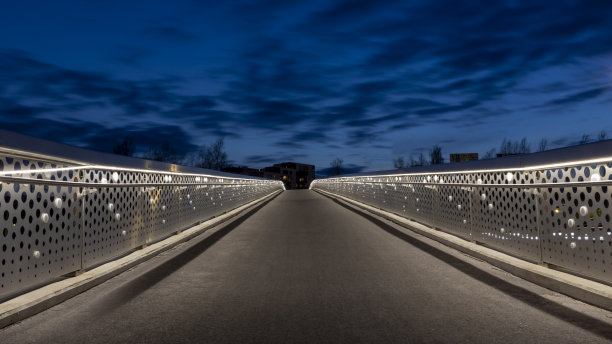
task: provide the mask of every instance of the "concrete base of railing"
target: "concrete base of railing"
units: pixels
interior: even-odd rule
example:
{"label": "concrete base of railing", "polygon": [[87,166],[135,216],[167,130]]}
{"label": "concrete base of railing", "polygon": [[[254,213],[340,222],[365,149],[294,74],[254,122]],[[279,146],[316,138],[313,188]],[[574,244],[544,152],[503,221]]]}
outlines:
{"label": "concrete base of railing", "polygon": [[607,285],[522,260],[494,250],[426,226],[422,224],[383,210],[365,204],[342,196],[316,189],[318,193],[337,199],[354,208],[358,208],[382,217],[425,237],[429,238],[479,259],[487,262],[516,276],[544,287],[607,310],[612,311],[612,287]]}
{"label": "concrete base of railing", "polygon": [[82,271],[74,276],[48,285],[6,301],[0,304],[0,328],[10,325],[54,306],[106,281],[111,278],[179,244],[201,235],[200,241],[205,239],[224,227],[225,223],[234,218],[239,217],[247,210],[270,200],[283,191],[278,191],[272,194],[251,202],[185,230],[165,240],[149,245],[126,256],[87,271]]}

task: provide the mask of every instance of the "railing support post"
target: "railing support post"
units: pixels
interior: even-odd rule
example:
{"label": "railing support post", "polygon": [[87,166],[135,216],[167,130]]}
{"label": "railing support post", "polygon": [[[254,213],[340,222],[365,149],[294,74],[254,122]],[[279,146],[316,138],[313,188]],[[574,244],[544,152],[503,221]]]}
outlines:
{"label": "railing support post", "polygon": [[541,223],[542,218],[540,213],[541,209],[541,197],[540,188],[534,188],[533,193],[535,198],[536,214],[536,229],[538,234],[539,250],[539,265],[545,265],[543,257],[544,253],[543,252],[543,231]]}

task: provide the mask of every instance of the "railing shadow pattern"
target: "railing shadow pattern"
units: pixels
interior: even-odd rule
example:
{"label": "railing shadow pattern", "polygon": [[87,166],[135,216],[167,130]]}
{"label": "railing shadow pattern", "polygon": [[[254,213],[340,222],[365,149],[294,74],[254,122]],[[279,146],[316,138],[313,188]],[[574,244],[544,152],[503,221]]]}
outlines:
{"label": "railing shadow pattern", "polygon": [[150,243],[158,241],[193,225],[285,188],[281,182],[216,174],[205,169],[200,173],[189,173],[69,163],[52,157],[28,156],[27,152],[18,154],[4,153],[0,152],[0,298],[4,299],[62,276],[93,267],[121,256]]}
{"label": "railing shadow pattern", "polygon": [[[443,168],[421,168],[413,172],[409,170],[346,176],[315,180],[311,187],[347,197],[390,212],[529,261],[547,265],[608,284],[612,284],[612,229],[611,216],[612,158],[599,156],[581,160],[551,162],[541,165],[524,166],[524,163],[511,163],[501,168],[486,168],[491,163],[486,161],[467,164],[448,165]],[[552,152],[557,156],[564,156],[563,150]],[[569,150],[565,155],[570,157],[575,151]],[[539,157],[546,157],[546,153],[540,153]]]}

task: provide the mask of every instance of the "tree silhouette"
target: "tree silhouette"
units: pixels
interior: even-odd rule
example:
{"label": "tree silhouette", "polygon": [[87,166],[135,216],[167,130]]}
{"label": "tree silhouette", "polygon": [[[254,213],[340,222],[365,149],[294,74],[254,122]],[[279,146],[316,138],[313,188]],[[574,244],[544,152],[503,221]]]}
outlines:
{"label": "tree silhouette", "polygon": [[583,134],[579,142],[580,146],[581,145],[588,143],[590,140],[590,138],[588,134]]}
{"label": "tree silhouette", "polygon": [[404,157],[399,157],[395,159],[394,158],[393,163],[395,168],[397,169],[401,169],[405,167]]}
{"label": "tree silhouette", "polygon": [[442,155],[442,150],[440,146],[435,144],[430,152],[430,156],[431,160],[430,161],[432,165],[437,164],[442,164],[444,163],[444,159]]}
{"label": "tree silhouette", "polygon": [[416,161],[411,153],[410,157],[409,166],[414,167],[414,166],[418,166],[418,164],[417,159]]}
{"label": "tree silhouette", "polygon": [[538,152],[542,152],[546,150],[547,148],[548,142],[546,138],[542,138],[539,143],[538,148]]}
{"label": "tree silhouette", "polygon": [[518,141],[514,141],[504,138],[500,146],[499,153],[503,155],[508,155],[525,154],[530,153],[530,146],[525,137]]}
{"label": "tree silhouette", "polygon": [[343,159],[339,158],[335,158],[330,164],[331,170],[331,175],[338,175],[342,174],[343,171],[342,170]]}
{"label": "tree silhouette", "polygon": [[530,146],[527,141],[526,137],[525,137],[521,139],[518,150],[518,154],[526,154],[530,153],[531,149]]}
{"label": "tree silhouette", "polygon": [[426,159],[424,154],[421,152],[418,159],[416,167],[417,166],[424,166],[428,165],[428,163],[427,159]]}
{"label": "tree silhouette", "polygon": [[178,156],[167,141],[165,141],[158,147],[150,148],[148,152],[144,156],[146,159],[164,162],[173,163],[177,163],[179,159],[178,160]]}
{"label": "tree silhouette", "polygon": [[192,159],[192,165],[197,167],[211,169],[216,170],[220,170],[228,165],[227,160],[227,154],[224,150],[224,139],[220,138],[208,147],[205,145],[200,147],[198,151]]}
{"label": "tree silhouette", "polygon": [[494,148],[492,148],[483,155],[482,159],[488,159],[495,158],[496,156],[496,149]]}
{"label": "tree silhouette", "polygon": [[603,130],[599,133],[598,137],[598,141],[603,141],[607,139],[607,132],[604,130]]}
{"label": "tree silhouette", "polygon": [[128,136],[125,136],[122,141],[116,144],[113,148],[113,153],[115,154],[128,156],[132,156],[134,153],[134,142],[132,138]]}

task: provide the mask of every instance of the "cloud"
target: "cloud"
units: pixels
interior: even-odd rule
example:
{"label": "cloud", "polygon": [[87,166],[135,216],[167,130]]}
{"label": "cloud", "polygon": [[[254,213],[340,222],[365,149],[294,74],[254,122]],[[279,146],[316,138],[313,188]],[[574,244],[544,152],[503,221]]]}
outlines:
{"label": "cloud", "polygon": [[[180,144],[189,147],[207,136],[230,137],[238,141],[259,135],[263,147],[282,151],[274,156],[291,158],[284,153],[286,146],[301,151],[322,149],[355,150],[373,146],[386,147],[386,139],[428,130],[449,130],[450,136],[466,133],[458,128],[486,130],[500,117],[527,116],[542,107],[562,107],[589,102],[589,106],[601,106],[595,101],[609,95],[603,70],[612,41],[612,7],[607,1],[587,0],[582,1],[494,2],[479,0],[455,6],[448,0],[397,1],[339,0],[306,4],[275,0],[259,2],[241,1],[204,6],[188,5],[199,12],[184,17],[190,26],[173,25],[161,20],[125,23],[117,31],[128,32],[130,27],[144,28],[137,35],[100,43],[99,49],[108,49],[119,66],[96,65],[94,60],[78,64],[55,57],[56,65],[34,56],[55,56],[32,46],[33,55],[17,51],[0,50],[0,116],[15,127],[34,120],[48,120],[69,141],[101,148],[105,138],[78,132],[96,129],[115,140],[113,130],[123,135],[122,128],[137,133],[143,142],[158,129],[160,140],[183,134]],[[257,149],[247,156],[255,162],[273,162]],[[171,43],[182,50],[159,51],[158,46]],[[204,41],[193,33],[211,32],[205,44],[188,44]],[[92,70],[79,70],[76,65],[90,65]],[[125,75],[113,74],[114,70],[131,71]],[[88,129],[81,123],[98,123]],[[167,20],[169,12],[157,14]],[[43,130],[38,133],[53,136],[51,132]],[[56,123],[66,123],[64,131]],[[591,67],[596,73],[584,74]]]}
{"label": "cloud", "polygon": [[597,98],[605,93],[609,90],[609,87],[599,87],[576,93],[563,97],[555,99],[550,101],[543,106],[551,106],[566,105],[570,104],[579,103]]}
{"label": "cloud", "polygon": [[274,146],[285,149],[302,149],[308,147],[304,144],[300,143],[293,140],[281,140],[273,143]]}
{"label": "cloud", "polygon": [[260,165],[258,166],[266,165],[271,166],[271,165],[283,162],[290,162],[295,161],[308,156],[308,155],[301,153],[290,154],[278,153],[268,155],[251,155],[246,157],[244,161],[250,165]]}
{"label": "cloud", "polygon": [[358,95],[362,96],[366,96],[370,97],[374,95],[384,94],[397,88],[398,86],[398,81],[391,79],[386,80],[381,80],[365,82],[359,83],[351,86],[351,90]]}
{"label": "cloud", "polygon": [[[358,173],[363,171],[368,167],[366,166],[357,165],[351,164],[347,164],[342,166],[342,174],[353,174]],[[322,176],[332,176],[334,172],[334,169],[330,167],[326,167],[326,168],[317,169],[315,174]]]}
{"label": "cloud", "polygon": [[396,124],[389,127],[388,130],[390,131],[394,131],[412,128],[422,125],[422,123],[416,122],[406,122],[404,123]]}
{"label": "cloud", "polygon": [[137,151],[143,152],[159,146],[164,142],[168,142],[173,150],[181,156],[198,148],[191,142],[191,138],[181,127],[169,125],[131,125],[120,127],[108,127],[94,122],[73,120],[63,121],[48,119],[26,118],[18,121],[3,122],[3,129],[73,145],[102,152],[111,153],[114,146],[127,136],[131,137],[134,141]]}
{"label": "cloud", "polygon": [[311,110],[308,106],[289,100],[274,100],[246,95],[234,100],[233,107],[239,108],[239,122],[243,126],[260,129],[273,130],[282,130],[289,127],[293,128],[301,123],[309,120],[309,113]]}
{"label": "cloud", "polygon": [[22,121],[26,119],[36,118],[38,116],[43,113],[50,111],[50,109],[46,107],[32,106],[23,105],[16,102],[12,99],[4,98],[0,98],[0,116],[5,120],[12,121]]}
{"label": "cloud", "polygon": [[371,144],[380,141],[381,135],[382,133],[367,129],[359,129],[357,130],[351,130],[347,133],[346,138],[344,144],[348,146],[358,146],[364,144]]}
{"label": "cloud", "polygon": [[411,36],[407,36],[398,39],[386,42],[385,46],[370,56],[366,61],[364,67],[378,69],[382,68],[387,69],[389,68],[416,62],[421,58],[431,54],[434,44],[417,37]]}
{"label": "cloud", "polygon": [[[191,142],[190,136],[182,127],[175,125],[153,125],[149,126],[143,125],[134,126],[114,128],[99,127],[94,130],[87,130],[85,136],[79,140],[87,143],[85,147],[100,151],[111,152],[116,143],[120,142],[125,136],[131,137],[134,141],[137,151],[145,152],[152,148],[156,148],[167,142],[172,150],[180,156],[195,151],[199,148]],[[79,126],[90,126],[92,123],[80,123]],[[71,125],[76,125],[72,122]]]}
{"label": "cloud", "polygon": [[321,131],[303,131],[305,132],[300,132],[293,135],[291,139],[291,142],[325,142],[329,140],[330,139],[326,134]]}
{"label": "cloud", "polygon": [[67,69],[35,60],[24,55],[0,50],[0,69],[8,71],[0,76],[0,81],[11,84],[12,88],[10,96],[19,99],[26,99],[30,102],[37,101],[55,104],[56,108],[61,108],[62,103],[78,104],[80,102],[90,104],[94,101],[102,101],[108,105],[118,106],[133,114],[159,110],[161,103],[170,103],[174,100],[176,95],[172,92],[173,80],[132,81],[122,80],[117,80],[102,72],[87,72]]}
{"label": "cloud", "polygon": [[[177,95],[172,90],[175,79],[163,80],[135,81],[117,80],[103,73],[85,72],[67,69],[35,60],[20,52],[0,51],[0,68],[8,72],[0,74],[0,80],[5,84],[11,85],[10,89],[3,89],[0,95],[0,114],[7,129],[35,136],[77,145],[101,151],[111,152],[114,143],[129,134],[141,148],[152,146],[161,141],[176,142],[177,146],[175,150],[180,153],[184,153],[195,147],[191,142],[191,138],[183,128],[177,125],[170,125],[163,121],[163,115],[167,113],[166,108],[182,109],[192,114],[197,111],[207,111],[216,104],[205,97],[192,97]],[[138,114],[151,114],[162,115],[159,121],[150,121],[146,123],[136,123]],[[99,121],[99,115],[81,115],[90,111],[103,114],[107,120]],[[222,127],[217,126],[211,129],[218,134]],[[123,115],[128,121],[116,121]]]}
{"label": "cloud", "polygon": [[141,30],[140,33],[145,36],[156,39],[174,42],[191,42],[198,41],[198,37],[194,35],[190,34],[183,30],[179,28],[171,26],[154,26],[156,27],[151,27]]}
{"label": "cloud", "polygon": [[415,113],[422,115],[437,115],[447,113],[457,112],[469,109],[479,105],[479,103],[474,101],[467,101],[463,103],[456,105],[443,106],[432,108],[420,110]]}
{"label": "cloud", "polygon": [[153,55],[153,51],[146,49],[137,47],[129,46],[120,46],[119,51],[115,59],[121,63],[126,65],[133,66],[139,65],[144,59]]}
{"label": "cloud", "polygon": [[393,102],[392,105],[393,107],[405,110],[409,110],[427,107],[436,107],[442,105],[442,103],[429,99],[419,98],[406,98],[401,100]]}
{"label": "cloud", "polygon": [[245,156],[244,162],[248,164],[258,165],[261,164],[271,164],[278,161],[276,157],[272,156],[264,155],[251,155],[246,157]]}
{"label": "cloud", "polygon": [[407,114],[403,112],[395,113],[384,116],[363,119],[347,121],[343,124],[349,127],[358,127],[371,128],[375,126],[389,122],[393,122],[398,120],[408,118]]}
{"label": "cloud", "polygon": [[294,27],[296,31],[305,31],[329,41],[346,44],[349,42],[363,42],[359,35],[352,34],[365,24],[370,24],[370,25],[386,13],[393,10],[395,4],[399,2],[395,0],[381,0],[377,1],[361,0],[353,1],[336,1],[324,2],[328,6],[310,13],[297,24]]}

